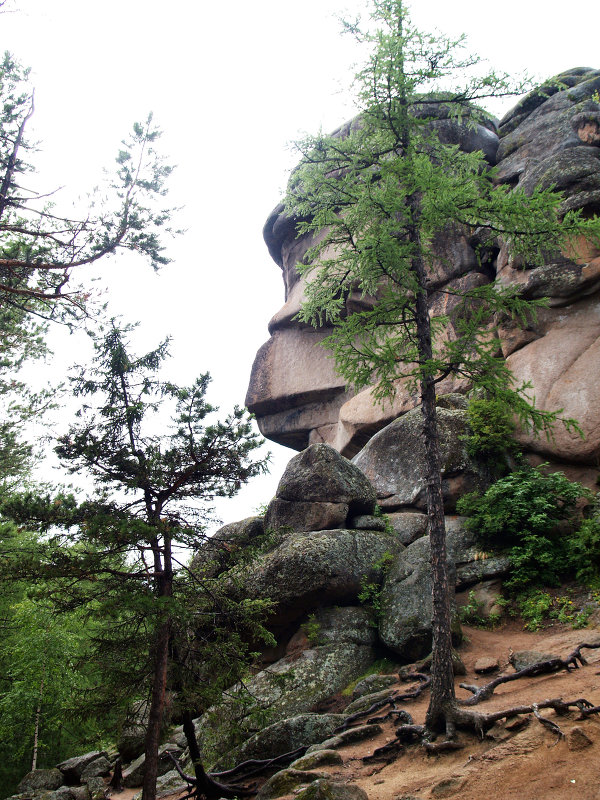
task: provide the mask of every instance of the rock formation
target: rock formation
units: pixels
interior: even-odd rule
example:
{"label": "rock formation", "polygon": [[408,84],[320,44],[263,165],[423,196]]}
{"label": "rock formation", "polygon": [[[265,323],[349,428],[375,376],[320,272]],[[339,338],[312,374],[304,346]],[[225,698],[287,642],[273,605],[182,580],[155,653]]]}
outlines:
{"label": "rock formation", "polygon": [[[442,288],[471,285],[492,280],[519,285],[525,297],[549,297],[548,306],[526,330],[500,328],[503,353],[518,382],[530,381],[538,407],[549,410],[564,409],[564,414],[579,421],[586,439],[558,427],[552,441],[538,440],[521,433],[521,441],[529,451],[562,464],[581,466],[579,476],[593,480],[600,455],[600,406],[596,401],[600,368],[600,248],[583,242],[569,253],[547,253],[545,265],[533,269],[516,261],[502,242],[492,242],[487,250],[487,260],[476,257],[477,232],[450,228],[434,243],[440,259],[431,272],[430,306],[433,314],[448,310]],[[400,382],[394,401],[383,406],[374,404],[369,387],[356,395],[335,373],[333,361],[319,343],[328,330],[315,331],[294,319],[302,301],[303,281],[295,268],[311,244],[310,236],[296,237],[294,221],[285,217],[279,205],[268,219],[263,232],[270,254],[283,272],[286,302],[269,323],[270,339],[258,352],[253,366],[246,405],[255,413],[264,436],[299,450],[311,443],[323,441],[352,458],[379,429],[416,406],[419,399]],[[455,142],[467,150],[482,148],[489,162],[497,164],[497,182],[529,189],[554,185],[565,194],[565,207],[591,214],[600,211],[600,106],[595,99],[600,88],[600,71],[577,67],[528,95],[498,125],[469,130],[441,119],[435,123],[445,140]],[[465,392],[469,386],[453,377],[439,387],[439,393]]]}

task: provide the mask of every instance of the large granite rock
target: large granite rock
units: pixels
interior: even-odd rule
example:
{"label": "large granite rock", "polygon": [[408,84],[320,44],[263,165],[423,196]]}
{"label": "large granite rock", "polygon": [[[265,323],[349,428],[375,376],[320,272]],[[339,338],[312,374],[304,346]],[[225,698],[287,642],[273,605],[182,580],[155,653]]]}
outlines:
{"label": "large granite rock", "polygon": [[[426,506],[426,477],[427,473],[423,435],[423,419],[420,409],[414,409],[393,422],[377,433],[354,459],[354,464],[362,470],[376,489],[379,504],[385,511],[406,508],[424,510]],[[450,512],[454,510],[457,499],[465,492],[486,489],[485,477],[479,466],[467,453],[465,439],[468,433],[467,414],[461,408],[437,408],[442,470],[442,486],[446,511]],[[397,523],[402,521],[396,516]]]}
{"label": "large granite rock", "polygon": [[[408,661],[414,661],[428,654],[432,644],[431,555],[429,537],[422,537],[410,544],[397,558],[387,572],[380,596],[379,637],[389,648]],[[450,585],[462,590],[481,581],[505,575],[510,563],[506,557],[485,557],[477,545],[475,534],[465,529],[462,517],[446,517],[447,560]],[[457,641],[460,637],[460,628],[453,598],[453,632]]]}
{"label": "large granite rock", "polygon": [[18,793],[29,793],[41,790],[55,790],[62,786],[64,782],[64,777],[62,772],[57,768],[49,769],[37,769],[28,773],[23,777],[18,785]]}
{"label": "large granite rock", "polygon": [[73,757],[57,765],[57,767],[63,775],[65,782],[75,784],[79,783],[84,770],[93,762],[101,758],[107,758],[107,751],[91,751],[80,756]]}
{"label": "large granite rock", "polygon": [[348,504],[352,513],[371,513],[375,507],[375,491],[362,471],[341,455],[333,448],[325,444],[314,444],[290,460],[278,485],[276,496],[284,501],[303,502],[320,502]]}
{"label": "large granite rock", "polygon": [[[356,396],[336,372],[333,361],[319,342],[332,331],[326,327],[315,331],[295,318],[303,301],[304,281],[296,267],[313,243],[312,235],[297,237],[294,221],[286,217],[280,204],[272,213],[265,224],[264,235],[270,254],[282,270],[285,288],[285,304],[274,316],[269,324],[270,340],[257,352],[245,404],[256,414],[260,432],[273,440],[300,450],[312,443],[328,442],[349,457],[354,455],[373,433],[404,411],[414,407],[418,401],[413,392],[403,383],[393,404],[374,406],[368,390]],[[456,280],[487,280],[488,269],[478,257],[470,231],[460,226],[449,227],[437,236],[434,246],[436,256],[431,267],[431,289],[441,289]],[[450,119],[439,119],[432,123],[443,141],[459,145],[463,150],[482,150],[490,163],[494,162],[498,139],[493,123],[463,126]],[[369,305],[374,300],[354,294],[348,298],[347,306],[350,313]],[[440,391],[448,392],[464,387],[465,381],[452,379],[445,382]],[[432,295],[431,305],[447,302],[448,296]],[[336,134],[343,136],[346,129],[343,125]]]}
{"label": "large granite rock", "polygon": [[[549,297],[549,307],[523,330],[502,322],[499,326],[502,351],[518,382],[530,381],[537,406],[545,410],[564,409],[565,415],[577,419],[585,434],[584,440],[557,425],[554,438],[548,441],[521,431],[520,438],[526,448],[559,463],[588,465],[587,483],[593,484],[600,451],[600,407],[596,401],[600,360],[600,249],[590,242],[572,242],[563,253],[548,252],[541,267],[520,263],[502,241],[488,243],[483,264],[477,257],[478,233],[450,227],[433,242],[437,256],[429,267],[431,312],[450,311],[451,296],[444,292],[496,278],[504,285],[516,285],[525,297]],[[271,255],[283,271],[287,303],[271,320],[271,338],[258,355],[252,371],[247,400],[265,436],[300,449],[313,442],[328,442],[345,455],[354,456],[378,430],[418,405],[419,395],[400,378],[393,402],[376,404],[370,387],[354,395],[334,371],[332,360],[318,343],[330,330],[314,331],[296,319],[305,288],[296,268],[313,241],[311,236],[296,237],[294,221],[285,217],[279,205],[266,222],[264,234]],[[596,213],[600,205],[600,107],[596,99],[600,84],[600,71],[581,67],[563,73],[526,96],[500,123],[498,139],[492,125],[474,130],[443,119],[433,123],[444,140],[456,143],[464,149],[482,149],[490,163],[497,163],[497,181],[531,192],[535,186],[555,186],[565,194],[564,208],[581,209],[584,214]],[[438,393],[468,390],[468,382],[450,376],[438,388]],[[373,300],[352,296],[348,303],[349,314]],[[446,335],[452,336],[451,313]]]}
{"label": "large granite rock", "polygon": [[382,578],[381,558],[387,553],[399,553],[402,546],[396,537],[376,531],[338,529],[289,535],[275,550],[259,556],[250,563],[229,573],[232,589],[241,597],[259,598],[268,597],[276,604],[268,625],[274,629],[281,629],[300,617],[307,611],[326,605],[355,603],[364,582],[379,583]]}
{"label": "large granite rock", "polygon": [[218,762],[220,768],[240,763],[249,759],[257,759],[272,758],[294,750],[302,746],[315,744],[327,739],[345,721],[345,714],[300,714],[291,718],[279,721],[268,726],[249,738],[242,744],[230,752]]}
{"label": "large granite rock", "polygon": [[242,550],[255,542],[259,541],[264,532],[263,518],[255,516],[224,525],[209,539],[204,542],[194,555],[189,566],[191,571],[195,573],[199,578],[210,578],[215,577],[229,567]]}
{"label": "large granite rock", "polygon": [[305,649],[300,648],[245,681],[243,686],[232,687],[223,702],[201,718],[199,726],[199,740],[204,750],[221,753],[234,743],[240,731],[251,730],[257,716],[262,718],[261,724],[265,725],[267,720],[272,723],[308,712],[321,702],[336,694],[363,674],[376,658],[374,647],[376,635],[371,614],[363,607],[331,607],[317,611],[310,619],[310,641],[305,640]]}

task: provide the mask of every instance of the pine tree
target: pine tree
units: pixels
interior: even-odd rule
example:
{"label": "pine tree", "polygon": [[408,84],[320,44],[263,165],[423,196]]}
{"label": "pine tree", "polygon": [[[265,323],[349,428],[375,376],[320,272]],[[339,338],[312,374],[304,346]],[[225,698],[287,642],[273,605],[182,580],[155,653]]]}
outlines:
{"label": "pine tree", "polygon": [[[168,341],[138,358],[132,354],[127,339],[129,330],[114,325],[97,342],[94,364],[81,368],[72,379],[74,394],[84,400],[76,423],[59,441],[56,451],[70,472],[84,473],[94,480],[98,493],[82,503],[65,494],[53,497],[15,496],[3,503],[3,514],[49,532],[42,557],[19,568],[34,574],[41,564],[58,588],[53,597],[63,608],[86,607],[96,615],[103,615],[109,628],[102,640],[105,656],[114,655],[113,690],[133,694],[150,675],[151,693],[145,748],[144,799],[153,800],[156,790],[157,762],[174,634],[194,617],[226,627],[228,620],[242,617],[250,626],[265,606],[260,602],[226,610],[226,597],[219,608],[216,587],[189,572],[181,561],[180,547],[198,547],[209,516],[205,504],[216,497],[232,497],[245,482],[266,470],[266,458],[254,459],[254,452],[263,442],[253,431],[247,412],[237,407],[224,421],[208,422],[216,410],[204,399],[210,379],[207,373],[185,388],[159,378],[157,373],[168,352]],[[157,433],[157,426],[165,423],[168,406],[171,414],[168,433]],[[203,592],[211,598],[212,605],[199,606]],[[194,592],[201,598],[192,602]]]}
{"label": "pine tree", "polygon": [[356,79],[359,116],[334,136],[320,134],[296,143],[302,159],[290,177],[285,212],[296,220],[299,235],[309,235],[314,243],[299,270],[306,276],[306,298],[299,317],[314,326],[333,326],[333,332],[323,343],[333,352],[339,373],[357,388],[375,383],[374,396],[378,401],[394,396],[400,379],[412,381],[419,388],[423,418],[427,469],[427,504],[433,580],[433,649],[431,698],[426,721],[427,736],[445,731],[451,739],[457,723],[466,724],[473,719],[456,704],[451,659],[450,608],[436,410],[436,385],[448,375],[463,376],[488,396],[509,406],[523,425],[549,432],[558,414],[541,413],[514,382],[499,353],[493,325],[500,315],[522,323],[535,313],[535,305],[522,299],[516,290],[493,283],[454,293],[453,338],[441,336],[446,319],[431,319],[428,304],[428,273],[435,261],[435,238],[453,225],[479,234],[481,260],[486,257],[486,244],[500,237],[520,259],[531,265],[540,263],[548,251],[567,248],[577,236],[600,241],[600,219],[584,219],[579,211],[562,213],[560,194],[536,189],[531,194],[494,183],[494,172],[481,151],[466,152],[438,135],[440,118],[463,126],[488,125],[487,115],[476,105],[486,98],[522,91],[504,75],[481,74],[479,60],[465,52],[465,41],[421,33],[412,26],[402,0],[373,0],[371,20],[375,25],[365,31],[356,23],[345,27],[369,48],[370,55]]}

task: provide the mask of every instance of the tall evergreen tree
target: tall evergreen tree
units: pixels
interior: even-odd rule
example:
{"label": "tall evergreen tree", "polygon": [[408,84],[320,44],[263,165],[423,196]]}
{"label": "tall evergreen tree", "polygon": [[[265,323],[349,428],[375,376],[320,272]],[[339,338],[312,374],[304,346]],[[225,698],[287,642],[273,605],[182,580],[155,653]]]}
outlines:
{"label": "tall evergreen tree", "polygon": [[[289,183],[285,210],[296,220],[298,233],[311,235],[314,243],[300,269],[307,278],[306,297],[299,318],[315,326],[333,325],[333,332],[323,343],[333,351],[339,373],[357,388],[375,383],[374,397],[380,401],[394,395],[400,378],[410,378],[419,388],[424,425],[427,472],[427,504],[433,580],[433,649],[431,698],[426,721],[427,735],[453,734],[456,724],[471,724],[473,717],[459,707],[455,699],[451,654],[450,606],[436,408],[436,384],[449,375],[459,375],[511,407],[523,425],[549,432],[558,415],[541,413],[513,381],[504,361],[497,357],[498,345],[492,327],[499,314],[522,322],[536,310],[513,289],[493,283],[461,292],[455,289],[454,338],[439,336],[446,319],[431,319],[428,304],[428,271],[435,261],[434,239],[454,224],[479,233],[481,243],[500,237],[526,264],[538,264],[549,250],[566,248],[578,235],[600,242],[600,219],[584,219],[578,211],[562,212],[560,194],[536,189],[531,194],[494,183],[494,173],[481,152],[466,152],[440,138],[434,121],[445,118],[470,127],[487,120],[476,104],[486,98],[522,91],[504,75],[482,74],[479,60],[466,52],[463,37],[457,40],[421,33],[411,24],[402,0],[373,0],[372,25],[365,31],[356,23],[346,28],[369,47],[369,56],[356,77],[359,116],[336,135],[308,137],[296,145],[302,158]],[[359,295],[362,311],[350,313],[348,303]]]}
{"label": "tall evergreen tree", "polygon": [[[128,330],[113,325],[96,343],[95,363],[81,369],[72,379],[74,394],[83,400],[77,423],[59,441],[56,451],[69,470],[91,476],[98,490],[97,496],[80,504],[71,497],[16,496],[4,503],[3,512],[14,519],[50,532],[45,548],[46,574],[52,575],[60,588],[59,600],[66,607],[93,603],[94,613],[104,613],[112,622],[114,635],[104,642],[115,652],[122,684],[132,692],[132,677],[142,681],[150,673],[151,693],[145,748],[144,799],[153,800],[156,792],[157,762],[175,623],[190,618],[181,599],[190,600],[190,577],[180,560],[179,547],[198,547],[207,519],[205,504],[217,496],[232,497],[246,481],[265,470],[267,458],[254,459],[254,452],[263,442],[252,430],[250,418],[238,407],[224,421],[208,422],[215,409],[204,399],[210,378],[204,375],[185,388],[159,378],[157,373],[167,354],[167,341],[139,358],[132,354],[127,341]],[[140,642],[149,644],[137,663],[129,645],[140,651]],[[199,578],[193,588],[199,593],[211,590]],[[169,433],[156,433],[160,423],[169,425]],[[255,609],[247,602],[244,609],[251,618]],[[170,424],[165,417],[168,405],[171,412]],[[213,619],[218,621],[219,611],[212,610]],[[204,624],[211,615],[210,611],[203,616]]]}

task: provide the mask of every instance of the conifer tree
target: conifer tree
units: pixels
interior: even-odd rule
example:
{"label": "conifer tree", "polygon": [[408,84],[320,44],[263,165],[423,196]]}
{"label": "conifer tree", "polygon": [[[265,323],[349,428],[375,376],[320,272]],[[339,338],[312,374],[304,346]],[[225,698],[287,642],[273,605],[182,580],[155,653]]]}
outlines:
{"label": "conifer tree", "polygon": [[[257,618],[266,604],[245,601],[241,608],[206,607],[199,612],[192,595],[217,593],[198,576],[191,576],[182,561],[180,547],[199,547],[208,517],[205,504],[216,497],[232,497],[245,482],[266,470],[266,458],[256,459],[253,453],[262,443],[244,409],[236,408],[224,421],[208,422],[216,410],[204,398],[211,377],[202,374],[191,386],[179,386],[156,375],[168,353],[168,342],[139,357],[133,355],[128,342],[128,329],[113,324],[97,342],[94,364],[81,368],[72,379],[73,393],[83,400],[76,424],[60,439],[55,451],[71,473],[84,473],[95,481],[97,495],[81,503],[72,496],[39,497],[32,494],[14,496],[3,503],[2,514],[50,533],[40,557],[34,553],[30,564],[15,565],[21,576],[41,570],[58,586],[54,599],[66,609],[85,605],[96,615],[102,614],[112,625],[102,643],[106,657],[115,657],[115,687],[130,693],[150,677],[151,693],[145,747],[144,800],[155,798],[158,757],[174,631],[194,618],[221,624],[220,618],[244,617],[245,625]],[[169,425],[169,433],[157,433],[160,423]],[[170,406],[170,422],[163,416]]]}
{"label": "conifer tree", "polygon": [[446,319],[432,319],[428,307],[428,272],[435,260],[434,240],[452,225],[478,233],[480,259],[486,258],[486,244],[500,237],[525,264],[538,265],[549,251],[566,248],[578,235],[600,242],[600,219],[584,219],[579,211],[562,211],[560,194],[536,189],[531,193],[494,183],[494,172],[481,151],[466,152],[438,135],[436,120],[445,119],[465,126],[490,125],[486,114],[476,105],[485,99],[523,91],[504,75],[482,74],[480,60],[466,52],[464,40],[420,33],[411,23],[402,0],[373,0],[370,28],[346,23],[347,29],[369,48],[369,56],[356,77],[358,116],[334,135],[315,135],[296,143],[302,160],[290,176],[285,212],[297,221],[297,232],[312,237],[313,244],[299,270],[306,276],[305,300],[299,317],[314,326],[332,326],[334,332],[322,343],[333,351],[338,372],[357,388],[373,384],[376,400],[393,397],[400,379],[411,379],[419,389],[423,417],[427,472],[427,503],[433,579],[433,649],[431,698],[426,721],[426,736],[445,731],[450,740],[457,724],[472,724],[473,716],[458,707],[454,692],[451,652],[450,606],[436,411],[436,385],[448,375],[461,376],[513,410],[522,425],[549,432],[558,415],[539,411],[521,387],[516,386],[503,360],[497,357],[499,343],[493,333],[495,321],[501,314],[523,323],[536,309],[513,288],[491,283],[454,294],[453,339],[441,335]]}

